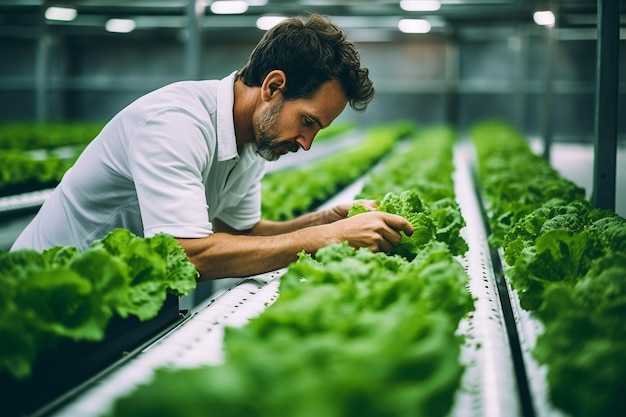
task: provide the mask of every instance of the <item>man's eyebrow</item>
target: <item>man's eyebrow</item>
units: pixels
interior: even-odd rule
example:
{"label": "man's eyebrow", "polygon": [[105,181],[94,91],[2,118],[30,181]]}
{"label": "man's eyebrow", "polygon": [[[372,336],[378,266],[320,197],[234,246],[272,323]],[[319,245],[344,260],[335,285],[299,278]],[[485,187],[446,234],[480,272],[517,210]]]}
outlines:
{"label": "man's eyebrow", "polygon": [[316,116],[309,114],[308,117],[310,117],[312,119],[319,125],[320,129],[326,128],[325,127],[321,122]]}

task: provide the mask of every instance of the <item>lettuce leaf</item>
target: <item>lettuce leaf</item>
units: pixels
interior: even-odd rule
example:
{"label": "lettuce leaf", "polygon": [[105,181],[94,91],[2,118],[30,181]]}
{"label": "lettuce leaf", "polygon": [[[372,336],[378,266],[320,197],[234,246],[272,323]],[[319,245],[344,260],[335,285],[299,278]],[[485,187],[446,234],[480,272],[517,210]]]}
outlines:
{"label": "lettuce leaf", "polygon": [[77,340],[98,341],[103,339],[109,320],[115,315],[123,318],[133,315],[144,321],[156,316],[161,308],[168,292],[181,295],[195,288],[197,272],[174,237],[163,234],[150,238],[140,238],[124,229],[116,229],[83,251],[71,246],[58,246],[41,252],[25,249],[0,254],[0,337],[8,343],[0,346],[0,371],[7,371],[17,379],[30,376],[32,364],[39,352],[54,347],[62,337]]}
{"label": "lettuce leaf", "polygon": [[413,259],[422,247],[435,238],[436,227],[432,218],[428,214],[428,210],[415,190],[406,190],[398,194],[391,192],[386,194],[382,200],[377,205],[377,210],[402,216],[410,222],[414,230],[412,235],[408,236],[401,231],[402,238],[400,243],[392,252],[392,254],[397,254],[404,257],[409,260]]}

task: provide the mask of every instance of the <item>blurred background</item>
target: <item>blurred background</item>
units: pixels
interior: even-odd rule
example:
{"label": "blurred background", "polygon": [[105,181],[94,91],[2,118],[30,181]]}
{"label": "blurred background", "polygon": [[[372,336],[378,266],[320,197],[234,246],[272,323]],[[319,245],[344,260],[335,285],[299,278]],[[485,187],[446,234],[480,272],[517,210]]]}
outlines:
{"label": "blurred background", "polygon": [[[279,17],[314,11],[331,16],[359,46],[364,64],[370,68],[377,94],[366,114],[345,111],[342,117],[366,124],[405,117],[426,124],[447,122],[462,130],[477,120],[496,117],[509,121],[534,138],[548,133],[555,141],[591,142],[594,132],[598,23],[596,0],[251,0],[66,0],[57,2],[40,0],[1,0],[0,13],[0,121],[30,120],[47,121],[106,121],[132,100],[165,84],[184,79],[220,78],[241,67],[264,31]],[[625,17],[622,11],[619,56],[614,57],[619,67],[619,100],[623,109],[626,76]],[[621,140],[626,134],[626,118],[621,118],[618,129]]]}
{"label": "blurred background", "polygon": [[[304,154],[321,160],[341,149],[364,149],[363,139],[369,127],[399,120],[413,121],[418,128],[439,125],[451,126],[466,143],[470,126],[487,119],[499,119],[513,125],[564,177],[585,188],[588,197],[598,207],[613,209],[626,217],[626,11],[622,0],[57,0],[0,0],[0,256],[5,254],[88,143],[116,113],[137,98],[164,85],[181,80],[222,78],[242,67],[265,32],[284,17],[315,12],[330,16],[358,46],[363,65],[369,68],[377,94],[364,114],[347,109],[337,121],[356,126],[358,131],[325,145],[319,136],[311,152]],[[467,339],[487,360],[488,366],[472,358],[477,382],[491,378],[490,372],[513,372],[507,367],[511,358],[488,337],[510,336],[519,323],[511,321],[503,332],[500,300],[509,300],[506,291],[495,297],[503,288],[490,287],[485,270],[495,270],[486,246],[474,247],[475,253],[489,257],[472,273],[481,290],[478,299],[488,315],[475,326],[487,338]],[[268,306],[278,295],[276,288],[256,279],[246,283],[243,299],[216,306],[220,314],[195,321],[193,330],[209,336],[203,340],[184,332],[181,348],[149,351],[148,368],[175,360],[200,357],[222,334],[201,323],[222,324],[223,308],[233,312],[258,290],[257,302],[247,305]],[[224,289],[241,282],[239,278],[228,278],[213,287],[211,282],[201,283],[193,293],[165,306],[167,324],[151,322],[162,330]],[[35,394],[44,394],[45,400],[63,401],[67,386],[59,386],[57,376],[83,369],[71,354],[72,363],[54,374],[55,385],[44,372],[40,388],[26,387],[24,400],[7,394],[4,398],[39,408]],[[472,386],[465,392],[473,394],[485,393],[505,406],[503,415],[522,415],[509,400],[518,388],[493,377],[493,385],[482,391]],[[136,382],[127,375],[151,375],[141,368],[102,386],[108,395],[120,395]],[[94,397],[85,396],[79,406],[85,405],[93,413],[69,413],[65,415],[96,415],[103,410],[97,389]],[[460,163],[466,186],[460,191],[474,199],[472,173]],[[604,374],[582,375],[577,382],[604,381]],[[611,358],[599,371],[621,375]],[[466,224],[477,227],[485,215],[478,210]],[[418,171],[421,161],[411,160],[406,172]],[[480,413],[460,401],[460,412]],[[529,374],[533,384],[545,377]],[[128,360],[127,345],[119,362]],[[536,329],[521,321],[524,331]],[[561,416],[550,411],[536,416]],[[148,335],[137,336],[147,346]],[[595,341],[588,346],[609,347]],[[535,416],[531,409],[524,417]],[[129,341],[126,333],[119,340]]]}

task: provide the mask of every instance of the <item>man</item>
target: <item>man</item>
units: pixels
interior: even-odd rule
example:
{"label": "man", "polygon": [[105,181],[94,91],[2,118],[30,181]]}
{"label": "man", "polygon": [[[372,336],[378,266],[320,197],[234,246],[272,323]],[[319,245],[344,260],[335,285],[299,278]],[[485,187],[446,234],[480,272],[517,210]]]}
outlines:
{"label": "man", "polygon": [[285,20],[265,34],[242,69],[220,80],[188,81],[175,83],[143,96],[118,113],[89,145],[17,240],[12,249],[29,247],[40,251],[56,245],[73,245],[83,249],[115,228],[126,228],[137,235],[147,237],[162,232],[175,236],[200,274],[201,280],[252,275],[278,269],[297,259],[297,253],[303,250],[311,253],[328,244],[345,241],[355,247],[367,247],[375,251],[389,251],[400,242],[400,231],[411,234],[412,226],[402,217],[374,211],[347,218],[349,204],[308,214],[286,222],[261,221],[261,182],[265,163],[300,149],[309,150],[316,134],[339,116],[347,104],[359,111],[365,110],[374,92],[367,68],[360,68],[360,57],[354,45],[333,22],[316,14],[305,19],[293,18]]}

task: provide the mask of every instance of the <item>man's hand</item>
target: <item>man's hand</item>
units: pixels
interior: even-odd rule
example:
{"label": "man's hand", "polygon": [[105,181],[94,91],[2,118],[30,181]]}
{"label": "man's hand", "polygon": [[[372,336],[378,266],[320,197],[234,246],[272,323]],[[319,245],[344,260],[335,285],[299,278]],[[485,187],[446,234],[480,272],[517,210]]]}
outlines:
{"label": "man's hand", "polygon": [[402,241],[400,232],[404,232],[408,236],[412,235],[413,231],[412,225],[403,217],[393,214],[383,212],[373,211],[367,213],[363,213],[352,217],[337,221],[331,225],[325,227],[332,227],[340,241],[346,241],[355,248],[366,247],[375,252],[389,252]]}
{"label": "man's hand", "polygon": [[376,210],[377,205],[375,200],[369,200],[363,199],[361,200],[356,200],[350,203],[346,203],[338,205],[328,210],[327,217],[329,223],[330,223],[347,218],[349,210],[353,205],[361,205],[367,208],[372,211]]}

